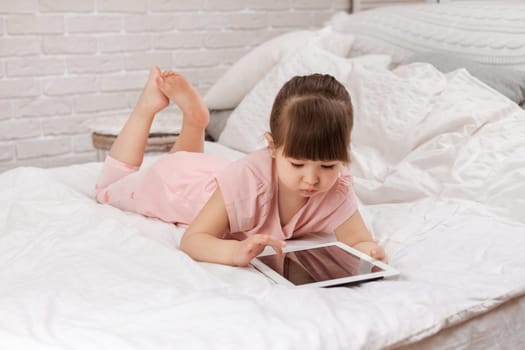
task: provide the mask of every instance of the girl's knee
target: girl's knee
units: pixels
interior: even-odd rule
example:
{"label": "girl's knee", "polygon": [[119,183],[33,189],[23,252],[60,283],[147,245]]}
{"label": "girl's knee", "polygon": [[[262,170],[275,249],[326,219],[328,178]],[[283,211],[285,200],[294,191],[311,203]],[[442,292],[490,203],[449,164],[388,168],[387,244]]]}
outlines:
{"label": "girl's knee", "polygon": [[104,188],[99,187],[99,186],[97,183],[95,186],[95,198],[98,203],[105,204],[109,203],[110,198],[108,190]]}

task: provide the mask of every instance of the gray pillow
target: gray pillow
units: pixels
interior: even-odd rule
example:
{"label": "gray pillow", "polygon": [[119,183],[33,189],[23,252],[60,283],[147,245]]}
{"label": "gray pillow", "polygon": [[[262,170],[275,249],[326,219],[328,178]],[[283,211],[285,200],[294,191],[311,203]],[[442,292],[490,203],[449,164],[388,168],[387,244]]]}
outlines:
{"label": "gray pillow", "polygon": [[213,141],[217,141],[225,126],[229,117],[233,110],[234,109],[227,109],[223,110],[210,110],[210,120],[208,125],[206,129],[207,139]]}
{"label": "gray pillow", "polygon": [[443,73],[446,73],[461,68],[465,68],[470,74],[507,97],[518,104],[525,103],[525,71],[474,62],[462,57],[441,52],[425,52],[414,54],[401,63],[406,64],[416,62],[423,62],[431,64]]}

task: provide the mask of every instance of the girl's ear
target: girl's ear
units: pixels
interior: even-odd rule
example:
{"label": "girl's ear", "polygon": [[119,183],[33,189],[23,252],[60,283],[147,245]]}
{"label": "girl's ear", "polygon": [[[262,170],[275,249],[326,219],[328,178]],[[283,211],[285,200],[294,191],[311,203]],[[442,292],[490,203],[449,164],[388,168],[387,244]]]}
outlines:
{"label": "girl's ear", "polygon": [[266,132],[265,134],[265,138],[267,142],[267,146],[271,151],[272,157],[275,157],[275,151],[276,153],[275,145],[273,139],[273,138],[270,132]]}
{"label": "girl's ear", "polygon": [[270,132],[266,132],[265,135],[264,135],[267,142],[267,146],[272,150],[276,149],[275,148],[275,145],[273,141],[273,138]]}

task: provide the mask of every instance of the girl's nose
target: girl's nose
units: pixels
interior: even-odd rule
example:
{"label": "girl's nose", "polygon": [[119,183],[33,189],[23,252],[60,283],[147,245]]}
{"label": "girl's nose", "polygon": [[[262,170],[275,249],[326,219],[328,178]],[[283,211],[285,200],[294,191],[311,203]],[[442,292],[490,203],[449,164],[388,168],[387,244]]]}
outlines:
{"label": "girl's nose", "polygon": [[318,183],[319,182],[319,178],[315,172],[306,172],[308,173],[304,174],[303,179],[304,182],[309,185],[314,185]]}

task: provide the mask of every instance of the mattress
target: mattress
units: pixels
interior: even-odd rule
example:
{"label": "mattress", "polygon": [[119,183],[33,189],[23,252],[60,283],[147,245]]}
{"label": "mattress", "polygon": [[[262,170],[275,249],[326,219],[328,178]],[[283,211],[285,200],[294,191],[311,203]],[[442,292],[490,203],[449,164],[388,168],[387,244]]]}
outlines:
{"label": "mattress", "polygon": [[[128,349],[239,349],[243,348],[264,349],[366,349],[391,347],[415,342],[489,312],[525,293],[525,261],[520,256],[525,237],[523,224],[495,215],[479,204],[456,200],[433,200],[401,205],[397,204],[364,206],[363,211],[370,221],[377,216],[397,218],[398,222],[405,222],[404,237],[397,235],[384,242],[392,264],[402,272],[400,278],[369,283],[355,287],[323,289],[317,288],[297,289],[275,285],[253,268],[241,268],[194,262],[177,248],[184,228],[98,204],[94,201],[92,191],[101,163],[91,163],[54,169],[20,168],[1,174],[0,182],[2,186],[0,252],[0,340],[8,349],[82,349],[103,348]],[[235,159],[241,154],[219,144],[207,143],[207,150]],[[299,241],[291,241],[290,245],[308,245],[327,240],[326,236],[315,235]],[[157,159],[149,156],[146,166]]]}

